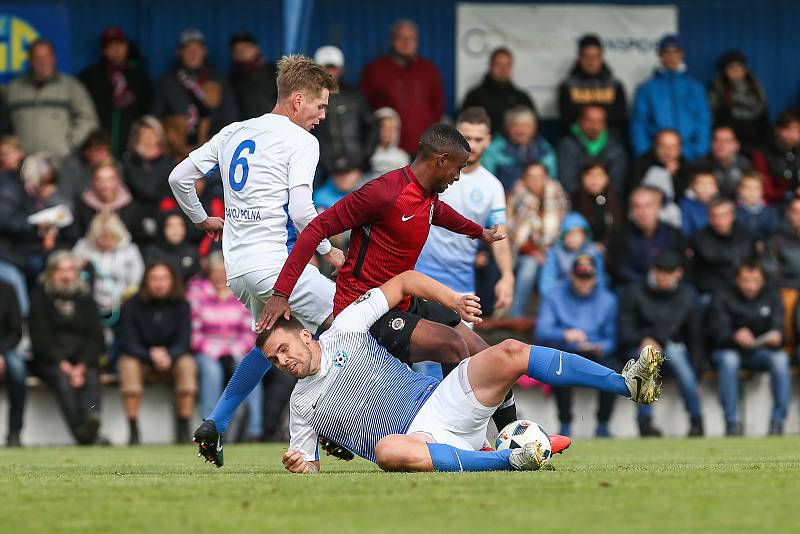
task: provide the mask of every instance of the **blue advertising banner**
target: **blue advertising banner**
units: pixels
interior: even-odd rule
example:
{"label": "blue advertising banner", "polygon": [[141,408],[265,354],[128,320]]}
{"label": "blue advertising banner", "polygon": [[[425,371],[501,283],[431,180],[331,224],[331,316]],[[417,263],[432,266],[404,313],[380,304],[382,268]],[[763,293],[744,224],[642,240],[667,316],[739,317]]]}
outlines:
{"label": "blue advertising banner", "polygon": [[5,83],[27,70],[29,44],[39,38],[46,38],[54,44],[60,70],[70,72],[70,37],[68,11],[64,5],[46,4],[34,4],[32,5],[0,5],[0,82]]}

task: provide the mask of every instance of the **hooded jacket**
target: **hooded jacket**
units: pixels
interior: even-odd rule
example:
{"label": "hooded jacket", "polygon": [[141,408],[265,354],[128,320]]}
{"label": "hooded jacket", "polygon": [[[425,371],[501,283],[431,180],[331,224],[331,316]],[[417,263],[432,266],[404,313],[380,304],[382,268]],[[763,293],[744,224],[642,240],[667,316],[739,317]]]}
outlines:
{"label": "hooded jacket", "polygon": [[[606,287],[606,281],[603,255],[597,244],[592,241],[591,230],[586,220],[579,214],[574,211],[566,215],[562,223],[559,241],[552,246],[549,250],[542,268],[539,285],[540,294],[545,295],[554,288],[562,281],[567,280],[575,258],[580,255],[589,255],[594,258],[597,272],[597,285],[602,288]],[[586,237],[584,243],[576,250],[568,250],[564,244],[564,237],[573,229],[582,229]]]}
{"label": "hooded jacket", "polygon": [[501,82],[495,80],[487,73],[481,83],[470,90],[467,94],[462,105],[462,110],[471,107],[480,107],[485,109],[491,120],[491,131],[494,136],[504,130],[504,115],[508,110],[518,107],[527,107],[537,114],[535,104],[527,93],[510,82]]}
{"label": "hooded jacket", "polygon": [[536,325],[535,338],[537,343],[572,352],[579,352],[579,347],[564,340],[564,331],[571,328],[578,328],[587,334],[588,342],[601,346],[602,356],[613,355],[617,345],[617,320],[618,306],[617,299],[611,291],[602,287],[595,287],[591,293],[584,297],[577,295],[568,280],[556,286],[549,294],[543,296]]}
{"label": "hooded jacket", "polygon": [[95,272],[93,294],[99,308],[105,312],[118,308],[123,295],[132,288],[138,287],[144,272],[144,263],[138,248],[131,241],[129,236],[124,236],[114,250],[102,251],[98,249],[85,238],[79,239],[72,252],[78,257],[91,262]]}
{"label": "hooded jacket", "polygon": [[557,146],[559,180],[567,191],[571,193],[576,191],[580,187],[581,173],[585,164],[591,159],[600,161],[606,169],[613,189],[618,192],[623,192],[628,162],[626,148],[612,135],[608,134],[606,142],[597,154],[591,155],[583,142],[570,126],[570,132],[561,139]]}
{"label": "hooded jacket", "polygon": [[547,170],[550,177],[557,178],[557,161],[555,151],[548,141],[542,135],[538,134],[526,145],[513,145],[502,135],[497,135],[486,150],[481,159],[481,164],[501,181],[506,192],[510,191],[517,179],[521,177],[525,165],[530,162],[537,161],[543,164]]}
{"label": "hooded jacket", "polygon": [[562,127],[566,131],[579,117],[582,107],[592,105],[603,107],[606,111],[609,128],[618,132],[623,131],[628,118],[628,114],[625,90],[620,81],[614,78],[613,73],[605,63],[596,75],[590,75],[584,72],[577,61],[572,68],[568,76],[559,86],[559,109]]}
{"label": "hooded jacket", "polygon": [[635,155],[641,155],[651,148],[655,136],[661,129],[670,128],[678,131],[682,139],[683,155],[690,161],[700,158],[708,152],[710,143],[711,116],[703,86],[683,70],[673,72],[659,67],[650,79],[641,85],[636,92],[632,114],[630,131],[632,147]]}

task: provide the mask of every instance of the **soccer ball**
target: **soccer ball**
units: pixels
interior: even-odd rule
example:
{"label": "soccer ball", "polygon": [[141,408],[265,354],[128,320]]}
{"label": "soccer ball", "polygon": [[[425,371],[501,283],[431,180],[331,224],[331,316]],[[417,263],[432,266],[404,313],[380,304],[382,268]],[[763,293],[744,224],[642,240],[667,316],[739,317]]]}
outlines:
{"label": "soccer ball", "polygon": [[545,461],[550,459],[552,452],[551,442],[546,432],[536,423],[532,421],[523,419],[512,422],[502,429],[496,439],[495,444],[496,450],[512,449],[521,447],[530,442],[537,442],[542,447]]}

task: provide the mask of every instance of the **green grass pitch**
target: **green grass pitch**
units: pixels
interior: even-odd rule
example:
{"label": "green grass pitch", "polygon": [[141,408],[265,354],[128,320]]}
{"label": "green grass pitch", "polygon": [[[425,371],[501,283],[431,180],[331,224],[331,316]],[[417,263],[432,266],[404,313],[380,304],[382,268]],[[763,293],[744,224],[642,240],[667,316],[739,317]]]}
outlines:
{"label": "green grass pitch", "polygon": [[539,472],[386,474],[361,459],[347,463],[323,457],[321,475],[291,475],[282,470],[279,457],[286,448],[276,445],[229,445],[226,449],[226,466],[219,470],[203,463],[190,446],[119,448],[92,448],[0,449],[0,518],[3,532],[311,532],[533,532],[797,532],[800,527],[800,437],[768,439],[644,440],[578,440],[567,452],[551,461],[557,470]]}

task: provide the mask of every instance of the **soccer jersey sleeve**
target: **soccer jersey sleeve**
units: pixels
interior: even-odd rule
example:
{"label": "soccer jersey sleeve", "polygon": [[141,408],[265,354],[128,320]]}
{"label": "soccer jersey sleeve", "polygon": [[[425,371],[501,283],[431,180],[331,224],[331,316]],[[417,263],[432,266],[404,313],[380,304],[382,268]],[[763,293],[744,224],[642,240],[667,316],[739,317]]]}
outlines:
{"label": "soccer jersey sleeve", "polygon": [[308,421],[301,414],[293,399],[290,405],[290,419],[289,423],[290,431],[290,438],[288,450],[295,450],[300,452],[306,461],[314,461],[319,460],[319,454],[318,447],[319,437],[317,433]]}
{"label": "soccer jersey sleeve", "polygon": [[208,175],[214,168],[219,166],[219,158],[220,140],[222,133],[220,132],[215,135],[207,142],[190,153],[189,158],[194,164],[204,175]]}
{"label": "soccer jersey sleeve", "polygon": [[498,180],[497,182],[492,184],[491,190],[492,198],[491,196],[490,212],[485,227],[490,228],[496,224],[499,225],[506,225],[506,200],[505,193],[502,186]]}
{"label": "soccer jersey sleeve", "polygon": [[432,222],[434,225],[442,227],[455,233],[462,234],[474,238],[480,237],[483,233],[483,228],[479,225],[461,215],[445,202],[436,199]]}
{"label": "soccer jersey sleeve", "polygon": [[373,288],[362,295],[338,314],[331,327],[330,331],[355,332],[367,332],[377,320],[389,311],[389,304],[384,294],[380,288]]}
{"label": "soccer jersey sleeve", "polygon": [[310,187],[312,186],[319,158],[319,143],[316,138],[309,134],[309,138],[308,142],[298,149],[290,156],[288,164],[288,187],[290,191],[294,187],[306,185]]}

